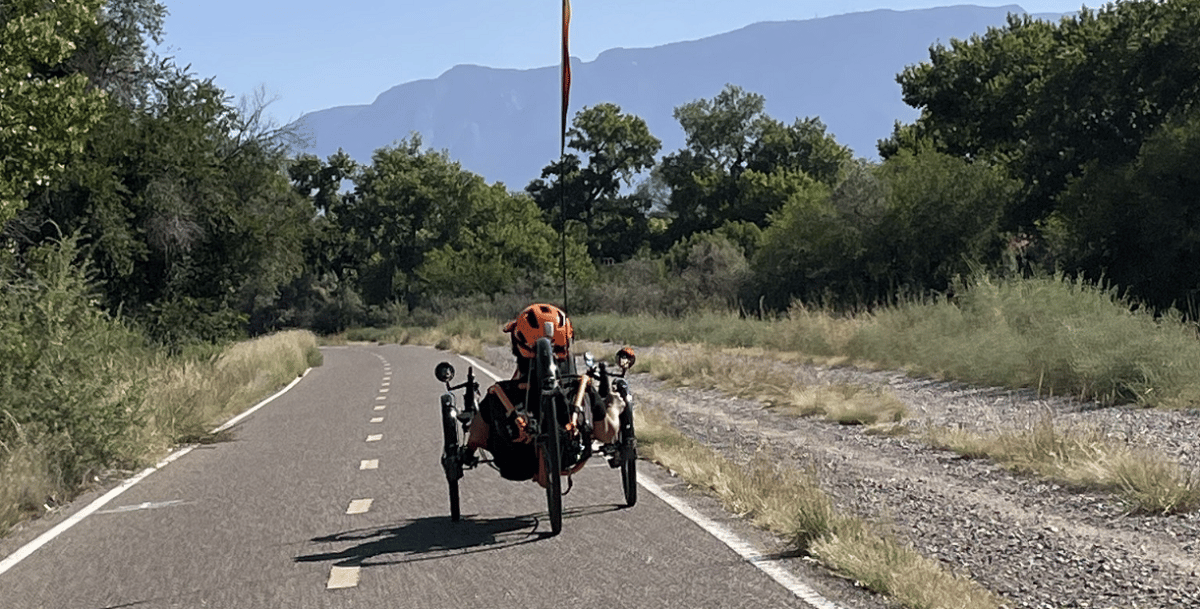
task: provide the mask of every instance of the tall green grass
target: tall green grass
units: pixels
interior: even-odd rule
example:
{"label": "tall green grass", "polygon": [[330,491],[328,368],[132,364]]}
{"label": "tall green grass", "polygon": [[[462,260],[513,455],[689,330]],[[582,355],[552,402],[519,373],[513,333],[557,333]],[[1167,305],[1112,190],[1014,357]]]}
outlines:
{"label": "tall green grass", "polygon": [[1036,389],[1044,394],[1072,396],[1108,404],[1130,403],[1151,407],[1200,407],[1200,345],[1194,324],[1183,321],[1176,312],[1156,316],[1121,297],[1112,290],[1062,277],[995,279],[983,276],[959,286],[954,298],[915,299],[852,316],[795,305],[788,315],[776,320],[759,320],[738,315],[706,313],[683,319],[649,316],[586,315],[574,320],[580,334],[586,338],[647,345],[689,341],[728,347],[757,347],[802,353],[820,360],[902,369],[918,374],[987,385]]}
{"label": "tall green grass", "polygon": [[[93,306],[87,269],[75,263],[77,248],[75,239],[68,238],[59,243],[38,248],[28,255],[28,267],[0,266],[0,458],[4,484],[33,475],[56,489],[80,484],[101,465],[127,463],[137,439],[129,432],[144,421],[143,398],[149,384],[138,363],[150,353],[139,333],[114,320]],[[22,503],[39,505],[48,498],[36,499],[21,491]],[[0,506],[0,518],[9,510]]]}
{"label": "tall green grass", "polygon": [[1061,277],[996,281],[982,276],[964,287],[956,299],[914,303],[876,313],[847,344],[847,354],[918,372],[977,383],[1034,388],[1045,394],[1066,395],[1108,403],[1133,403],[1147,406],[1192,407],[1200,404],[1200,346],[1194,324],[1184,322],[1177,312],[1157,316],[1117,295],[1116,291]]}

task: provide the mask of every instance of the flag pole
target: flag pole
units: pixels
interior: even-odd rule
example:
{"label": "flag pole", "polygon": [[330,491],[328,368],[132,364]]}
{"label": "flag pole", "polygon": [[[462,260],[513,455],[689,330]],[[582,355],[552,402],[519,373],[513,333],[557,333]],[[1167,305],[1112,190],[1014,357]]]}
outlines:
{"label": "flag pole", "polygon": [[568,311],[567,291],[566,221],[566,177],[565,150],[565,136],[567,128],[567,118],[571,80],[569,46],[569,29],[571,10],[569,0],[563,0],[562,15],[562,28],[561,89],[562,93],[561,108],[560,137],[560,175],[559,179],[560,199],[561,264],[563,299],[563,309]]}

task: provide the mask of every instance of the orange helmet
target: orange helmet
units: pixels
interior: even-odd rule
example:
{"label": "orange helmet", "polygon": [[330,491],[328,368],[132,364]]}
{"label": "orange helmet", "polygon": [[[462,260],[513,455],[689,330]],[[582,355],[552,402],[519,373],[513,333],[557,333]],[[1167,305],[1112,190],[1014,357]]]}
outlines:
{"label": "orange helmet", "polygon": [[512,335],[512,341],[515,353],[521,357],[532,359],[535,355],[535,342],[545,335],[545,323],[552,323],[553,333],[550,337],[555,359],[565,359],[568,355],[570,343],[573,338],[573,330],[570,320],[562,310],[550,304],[533,304],[522,311],[516,318],[505,325],[503,331]]}

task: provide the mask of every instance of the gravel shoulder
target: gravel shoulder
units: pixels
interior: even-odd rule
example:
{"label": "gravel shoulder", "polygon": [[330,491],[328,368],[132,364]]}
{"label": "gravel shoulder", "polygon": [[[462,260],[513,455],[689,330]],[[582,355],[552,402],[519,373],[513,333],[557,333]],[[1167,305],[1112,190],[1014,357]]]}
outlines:
{"label": "gravel shoulder", "polygon": [[[921,443],[919,431],[929,425],[992,431],[1049,417],[1058,425],[1088,425],[1132,444],[1159,450],[1195,470],[1200,466],[1200,412],[1107,408],[1065,399],[1041,399],[1032,392],[971,387],[956,383],[912,378],[901,373],[787,364],[788,369],[804,384],[847,384],[886,389],[908,406],[913,434],[890,436],[865,433],[863,428],[778,413],[756,401],[731,398],[715,391],[673,387],[642,374],[631,380],[640,404],[666,413],[678,428],[734,459],[747,462],[756,452],[770,451],[779,462],[814,471],[839,508],[876,522],[927,556],[935,558],[1023,608],[1200,608],[1200,515],[1128,516],[1121,501],[1107,493],[1072,490],[1009,471],[989,461],[964,459]],[[501,366],[510,356],[496,349],[487,356]],[[783,365],[764,359],[760,365]]]}

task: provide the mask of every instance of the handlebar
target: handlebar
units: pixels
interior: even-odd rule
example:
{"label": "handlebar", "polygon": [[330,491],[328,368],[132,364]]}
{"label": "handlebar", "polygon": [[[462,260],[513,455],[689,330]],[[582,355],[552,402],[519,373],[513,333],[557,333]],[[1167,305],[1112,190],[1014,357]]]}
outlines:
{"label": "handlebar", "polygon": [[611,395],[612,386],[609,374],[607,370],[607,366],[602,362],[598,364],[599,378],[599,395],[606,401]]}
{"label": "handlebar", "polygon": [[462,383],[452,386],[447,380],[446,385],[447,392],[452,392],[461,389],[467,389],[464,393],[464,408],[460,415],[465,415],[469,416],[475,414],[477,407],[477,397],[479,393],[479,384],[475,379],[473,367],[468,367],[467,379]]}

